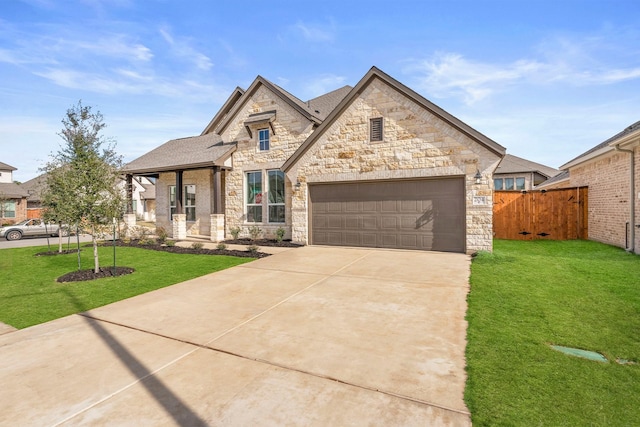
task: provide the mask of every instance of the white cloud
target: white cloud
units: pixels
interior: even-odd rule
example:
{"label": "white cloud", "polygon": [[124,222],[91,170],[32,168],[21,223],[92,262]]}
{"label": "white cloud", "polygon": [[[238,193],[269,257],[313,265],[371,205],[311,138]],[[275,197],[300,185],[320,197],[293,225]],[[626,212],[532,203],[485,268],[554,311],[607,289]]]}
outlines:
{"label": "white cloud", "polygon": [[305,40],[313,42],[329,42],[335,40],[335,25],[331,20],[328,24],[310,23],[303,23],[302,21],[298,21],[293,27],[296,33],[301,34]]}
{"label": "white cloud", "polygon": [[418,87],[437,97],[459,97],[468,105],[472,105],[491,96],[496,93],[506,91],[512,85],[548,85],[561,83],[565,85],[574,86],[608,85],[640,78],[640,67],[630,67],[626,68],[610,67],[605,64],[590,68],[578,61],[572,62],[565,57],[557,61],[547,61],[536,59],[521,59],[505,64],[476,61],[468,59],[457,53],[438,53],[431,58],[413,62],[405,71],[418,76]]}
{"label": "white cloud", "polygon": [[191,46],[191,41],[185,38],[181,38],[177,39],[172,35],[167,27],[164,27],[159,29],[160,34],[170,47],[170,50],[173,55],[177,57],[192,63],[200,70],[207,71],[213,67],[213,63],[208,56],[200,52]]}
{"label": "white cloud", "polygon": [[131,70],[119,69],[103,74],[79,71],[71,69],[59,68],[49,68],[43,71],[33,73],[51,81],[56,85],[71,89],[85,90],[105,94],[150,94],[183,99],[190,99],[194,101],[223,99],[225,92],[214,85],[187,79],[173,79],[141,74]]}

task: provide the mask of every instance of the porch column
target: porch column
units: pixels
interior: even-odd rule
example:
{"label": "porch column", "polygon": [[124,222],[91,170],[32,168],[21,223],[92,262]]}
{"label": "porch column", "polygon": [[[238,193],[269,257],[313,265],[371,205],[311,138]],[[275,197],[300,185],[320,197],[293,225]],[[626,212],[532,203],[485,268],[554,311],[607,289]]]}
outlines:
{"label": "porch column", "polygon": [[186,216],[183,212],[183,171],[181,170],[176,171],[176,212],[172,218],[172,224],[173,238],[177,240],[183,240],[187,238]]}
{"label": "porch column", "polygon": [[175,183],[176,191],[176,214],[183,214],[183,172],[183,170],[176,171],[176,185]]}
{"label": "porch column", "polygon": [[225,237],[225,218],[222,206],[222,198],[223,194],[221,168],[218,166],[214,166],[213,169],[211,187],[211,218],[210,239],[215,242],[223,241]]}
{"label": "porch column", "polygon": [[126,174],[126,214],[130,214],[134,213],[132,208],[133,194],[132,196],[133,190],[133,183],[132,185],[133,175],[131,174]]}

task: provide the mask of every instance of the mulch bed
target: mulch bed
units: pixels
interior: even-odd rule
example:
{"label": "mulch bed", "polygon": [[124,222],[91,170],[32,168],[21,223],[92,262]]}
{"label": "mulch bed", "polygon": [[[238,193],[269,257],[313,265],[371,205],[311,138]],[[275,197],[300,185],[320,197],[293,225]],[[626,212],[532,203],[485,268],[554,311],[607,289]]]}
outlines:
{"label": "mulch bed", "polygon": [[[270,254],[257,251],[247,251],[222,249],[205,249],[207,248],[196,249],[191,247],[171,246],[163,245],[155,243],[143,244],[136,240],[125,242],[121,240],[116,240],[116,246],[136,247],[138,248],[183,254],[212,255],[221,255],[254,258],[263,258],[269,256]],[[113,246],[113,242],[103,242],[101,246]]]}
{"label": "mulch bed", "polygon": [[289,240],[283,240],[279,242],[276,240],[264,239],[260,239],[254,240],[247,238],[240,238],[242,239],[229,240],[225,240],[224,243],[228,244],[251,245],[261,246],[276,247],[300,247],[304,245],[294,243]]}
{"label": "mulch bed", "polygon": [[132,268],[128,267],[115,267],[115,276],[114,275],[114,267],[103,267],[105,268],[100,268],[98,273],[94,273],[93,269],[75,271],[64,275],[57,278],[57,282],[62,283],[93,280],[102,278],[119,276],[130,274],[136,271]]}

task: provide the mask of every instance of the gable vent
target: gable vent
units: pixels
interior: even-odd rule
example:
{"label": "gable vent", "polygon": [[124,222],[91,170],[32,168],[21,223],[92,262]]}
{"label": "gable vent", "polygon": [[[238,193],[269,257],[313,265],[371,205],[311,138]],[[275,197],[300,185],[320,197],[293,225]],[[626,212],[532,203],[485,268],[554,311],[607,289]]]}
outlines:
{"label": "gable vent", "polygon": [[370,141],[383,141],[383,117],[378,118],[374,118],[370,119]]}

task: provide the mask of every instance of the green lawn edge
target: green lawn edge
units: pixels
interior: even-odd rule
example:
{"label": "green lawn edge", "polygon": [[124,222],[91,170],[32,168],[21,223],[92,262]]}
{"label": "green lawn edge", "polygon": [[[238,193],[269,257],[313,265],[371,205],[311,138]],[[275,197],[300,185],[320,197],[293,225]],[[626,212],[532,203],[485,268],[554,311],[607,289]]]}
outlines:
{"label": "green lawn edge", "polygon": [[[228,256],[178,254],[131,247],[118,247],[116,251],[116,265],[135,268],[135,272],[128,275],[80,282],[58,283],[56,279],[66,273],[77,270],[77,253],[48,256],[34,256],[38,253],[45,252],[48,247],[0,249],[0,321],[20,329],[105,305],[231,267],[253,261],[253,259]],[[113,247],[99,247],[100,267],[107,268],[113,265]],[[81,247],[81,269],[93,269],[92,247]]]}
{"label": "green lawn edge", "polygon": [[[468,324],[466,357],[467,377],[465,401],[471,413],[473,426],[623,426],[640,425],[640,369],[638,364],[620,365],[616,359],[640,362],[640,257],[618,248],[591,241],[513,241],[495,240],[493,253],[481,252],[472,260],[467,317]],[[599,352],[609,359],[608,364],[571,356],[552,350],[552,344]]]}

